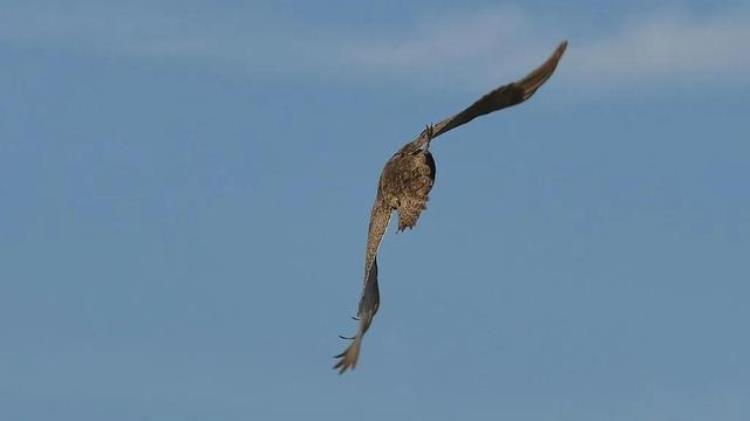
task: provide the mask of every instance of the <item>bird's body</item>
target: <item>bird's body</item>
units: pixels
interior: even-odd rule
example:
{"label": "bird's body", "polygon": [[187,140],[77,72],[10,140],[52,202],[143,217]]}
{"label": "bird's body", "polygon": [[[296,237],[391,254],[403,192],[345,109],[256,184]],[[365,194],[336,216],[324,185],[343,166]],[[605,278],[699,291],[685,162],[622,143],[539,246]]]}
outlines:
{"label": "bird's body", "polygon": [[385,165],[379,183],[383,202],[398,213],[399,219],[399,231],[408,228],[413,228],[417,221],[421,212],[425,209],[429,193],[434,183],[435,177],[435,162],[427,147],[420,149],[415,149],[409,144],[393,156]]}
{"label": "bird's body", "polygon": [[394,210],[399,215],[398,231],[414,227],[421,213],[426,207],[429,193],[434,184],[436,172],[435,162],[429,150],[430,145],[434,138],[479,116],[520,103],[531,97],[536,91],[553,73],[568,44],[563,42],[546,62],[519,81],[502,86],[492,91],[461,112],[426,128],[416,139],[403,147],[387,161],[380,177],[376,196],[371,213],[366,250],[364,273],[364,284],[357,315],[359,326],[357,334],[351,338],[352,342],[347,349],[335,357],[340,359],[334,367],[341,373],[356,367],[363,336],[369,328],[373,318],[378,310],[380,300],[378,282],[377,252]]}

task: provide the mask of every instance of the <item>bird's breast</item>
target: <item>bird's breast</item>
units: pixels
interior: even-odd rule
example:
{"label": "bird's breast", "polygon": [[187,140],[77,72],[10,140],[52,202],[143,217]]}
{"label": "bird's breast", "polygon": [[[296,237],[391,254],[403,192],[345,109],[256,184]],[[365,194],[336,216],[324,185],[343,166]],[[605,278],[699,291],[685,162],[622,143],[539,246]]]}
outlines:
{"label": "bird's breast", "polygon": [[435,178],[435,162],[430,153],[426,151],[415,153],[400,153],[394,156],[386,165],[381,176],[380,185],[381,192],[386,202],[399,213],[399,229],[414,226],[422,210],[426,209],[426,203]]}

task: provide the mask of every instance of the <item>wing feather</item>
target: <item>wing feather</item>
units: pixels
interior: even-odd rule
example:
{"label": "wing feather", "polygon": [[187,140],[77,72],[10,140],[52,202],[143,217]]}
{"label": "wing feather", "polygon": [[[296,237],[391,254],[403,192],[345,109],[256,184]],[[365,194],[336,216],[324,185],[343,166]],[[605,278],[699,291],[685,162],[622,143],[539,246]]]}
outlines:
{"label": "wing feather", "polygon": [[357,317],[359,321],[357,334],[351,338],[352,342],[342,353],[334,356],[340,360],[332,368],[339,370],[340,375],[349,369],[355,369],[357,362],[362,340],[378,310],[380,301],[378,283],[377,251],[390,221],[392,210],[383,200],[379,191],[371,212],[365,260],[365,269],[363,289],[359,303]]}
{"label": "wing feather", "polygon": [[446,132],[469,122],[477,117],[519,104],[530,98],[550,77],[554,72],[567,47],[567,41],[562,41],[551,56],[541,65],[520,80],[498,87],[482,97],[467,108],[459,113],[445,119],[432,126],[428,137],[426,130],[420,137],[428,141]]}

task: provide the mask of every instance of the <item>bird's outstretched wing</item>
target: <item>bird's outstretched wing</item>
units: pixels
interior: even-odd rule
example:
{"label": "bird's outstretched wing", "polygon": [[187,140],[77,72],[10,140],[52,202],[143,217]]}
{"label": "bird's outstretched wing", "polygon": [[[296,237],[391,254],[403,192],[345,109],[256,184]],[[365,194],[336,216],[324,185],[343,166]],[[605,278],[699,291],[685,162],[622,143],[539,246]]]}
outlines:
{"label": "bird's outstretched wing", "polygon": [[392,210],[383,200],[379,190],[378,194],[372,209],[368,232],[365,265],[364,284],[358,308],[357,318],[359,322],[358,330],[355,336],[348,338],[352,341],[345,351],[334,357],[340,359],[333,368],[339,370],[340,374],[356,367],[362,340],[379,308],[379,300],[377,254],[380,243],[390,221]]}
{"label": "bird's outstretched wing", "polygon": [[486,94],[467,108],[459,113],[445,119],[432,126],[430,136],[423,132],[415,142],[427,142],[446,132],[469,122],[475,118],[484,115],[509,107],[516,105],[530,98],[549,78],[555,70],[567,47],[567,41],[562,41],[552,55],[542,64],[522,79],[499,87]]}

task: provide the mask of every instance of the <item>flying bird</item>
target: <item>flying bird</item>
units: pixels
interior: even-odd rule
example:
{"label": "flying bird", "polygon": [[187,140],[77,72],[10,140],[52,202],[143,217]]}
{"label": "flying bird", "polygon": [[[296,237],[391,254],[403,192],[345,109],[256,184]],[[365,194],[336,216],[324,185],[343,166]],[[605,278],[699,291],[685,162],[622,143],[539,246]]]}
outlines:
{"label": "flying bird", "polygon": [[464,110],[433,125],[428,125],[415,140],[405,145],[388,160],[380,176],[376,197],[371,211],[366,248],[364,272],[364,284],[355,319],[358,323],[357,333],[352,337],[341,337],[352,341],[342,354],[333,357],[339,359],[333,368],[341,374],[356,367],[363,338],[379,308],[379,301],[377,254],[381,240],[389,224],[392,212],[396,211],[398,215],[398,232],[414,227],[422,211],[426,209],[429,193],[435,181],[436,169],[433,157],[429,150],[430,144],[435,138],[480,116],[519,104],[530,98],[549,78],[555,70],[567,47],[567,41],[563,41],[544,63],[520,80],[498,87],[485,95]]}

